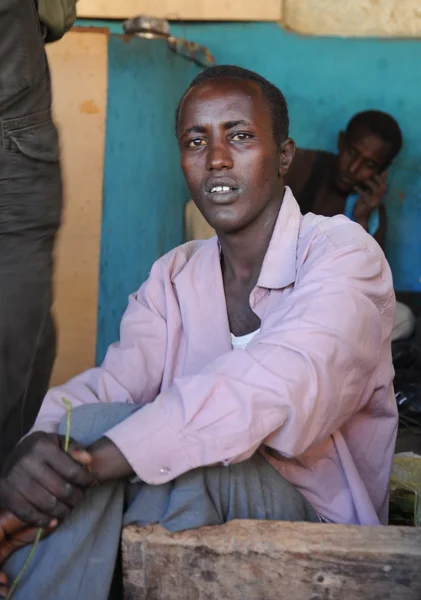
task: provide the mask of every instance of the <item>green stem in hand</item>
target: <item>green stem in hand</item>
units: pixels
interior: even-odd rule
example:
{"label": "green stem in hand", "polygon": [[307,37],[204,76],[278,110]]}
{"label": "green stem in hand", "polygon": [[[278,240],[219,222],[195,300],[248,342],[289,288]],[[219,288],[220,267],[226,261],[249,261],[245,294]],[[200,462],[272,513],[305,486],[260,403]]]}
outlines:
{"label": "green stem in hand", "polygon": [[[11,600],[26,570],[34,558],[35,554],[43,533],[43,528],[39,528],[31,549],[23,565],[13,583],[5,600]],[[63,396],[62,401],[66,408],[66,429],[64,450],[67,454],[69,448],[71,427],[71,418],[72,404]]]}
{"label": "green stem in hand", "polygon": [[64,449],[65,453],[68,453],[70,440],[71,424],[72,406],[71,404],[66,398],[62,397],[62,401],[66,408],[66,429],[65,440]]}

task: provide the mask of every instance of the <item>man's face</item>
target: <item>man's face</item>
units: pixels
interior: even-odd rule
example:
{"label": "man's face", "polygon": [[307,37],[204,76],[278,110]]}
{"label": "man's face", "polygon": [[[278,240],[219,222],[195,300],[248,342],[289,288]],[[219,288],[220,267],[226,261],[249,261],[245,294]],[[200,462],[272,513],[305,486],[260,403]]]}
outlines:
{"label": "man's face", "polygon": [[336,177],[334,183],[336,188],[341,191],[350,193],[354,190],[356,186],[362,186],[376,175],[380,173],[388,166],[391,159],[391,145],[366,129],[363,128],[350,135],[343,132],[339,133],[338,145],[339,153],[338,157]]}
{"label": "man's face", "polygon": [[201,83],[189,91],[182,103],[179,116],[178,131],[182,167],[192,198],[210,225],[219,232],[231,233],[245,228],[263,215],[270,214],[272,210],[278,210],[283,197],[282,176],[287,170],[294,154],[294,143],[288,139],[280,149],[274,141],[272,116],[258,85],[253,82],[225,79],[216,79]]}

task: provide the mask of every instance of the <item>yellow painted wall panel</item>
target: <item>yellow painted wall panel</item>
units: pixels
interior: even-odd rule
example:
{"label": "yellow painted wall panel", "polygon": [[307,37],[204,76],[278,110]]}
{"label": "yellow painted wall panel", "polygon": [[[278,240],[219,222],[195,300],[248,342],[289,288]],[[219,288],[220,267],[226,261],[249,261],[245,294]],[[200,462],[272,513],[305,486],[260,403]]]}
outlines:
{"label": "yellow painted wall panel", "polygon": [[367,36],[405,36],[413,37],[421,35],[421,0],[284,0],[284,24],[289,28],[300,33],[319,35]]}
{"label": "yellow painted wall panel", "polygon": [[148,0],[78,0],[78,17],[91,18],[124,19],[144,14],[173,19],[192,20],[238,20],[277,21],[281,19],[282,0],[156,0],[152,2]]}
{"label": "yellow painted wall panel", "polygon": [[107,71],[107,36],[103,33],[72,31],[59,42],[47,47],[53,82],[53,111],[60,135],[64,184],[64,216],[57,246],[54,283],[55,302],[54,311],[58,329],[58,353],[52,380],[55,385],[94,365],[96,346],[97,308],[103,172],[106,105]]}

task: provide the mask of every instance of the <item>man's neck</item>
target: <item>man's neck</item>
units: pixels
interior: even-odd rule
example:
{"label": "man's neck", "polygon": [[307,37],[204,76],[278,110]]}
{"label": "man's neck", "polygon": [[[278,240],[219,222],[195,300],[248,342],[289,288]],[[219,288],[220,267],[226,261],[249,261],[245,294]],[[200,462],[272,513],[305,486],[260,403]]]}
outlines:
{"label": "man's neck", "polygon": [[282,202],[282,198],[280,198],[278,203],[274,203],[249,226],[244,229],[234,233],[225,234],[223,233],[218,235],[222,253],[222,265],[224,280],[234,280],[245,285],[249,284],[252,288],[257,282],[268,247],[271,240],[276,222]]}

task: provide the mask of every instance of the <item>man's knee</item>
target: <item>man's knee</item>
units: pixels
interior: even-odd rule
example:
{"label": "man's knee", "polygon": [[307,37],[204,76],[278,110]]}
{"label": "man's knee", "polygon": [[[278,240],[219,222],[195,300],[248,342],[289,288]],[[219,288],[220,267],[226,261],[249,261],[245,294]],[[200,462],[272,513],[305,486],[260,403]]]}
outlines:
{"label": "man's knee", "polygon": [[[78,442],[86,446],[92,443],[101,437],[113,427],[123,421],[140,408],[136,405],[124,403],[98,403],[83,405],[72,409],[71,414],[71,437]],[[67,428],[67,414],[62,419],[59,425],[58,432],[61,435],[65,435]]]}

